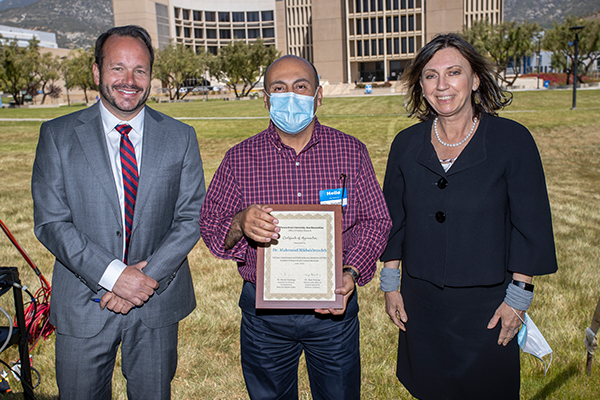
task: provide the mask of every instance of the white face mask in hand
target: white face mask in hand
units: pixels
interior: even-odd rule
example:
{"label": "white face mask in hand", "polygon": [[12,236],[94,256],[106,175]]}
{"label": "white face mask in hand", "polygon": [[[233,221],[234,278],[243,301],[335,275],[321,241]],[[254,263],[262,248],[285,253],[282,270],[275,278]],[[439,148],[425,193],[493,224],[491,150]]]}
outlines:
{"label": "white face mask in hand", "polygon": [[[529,317],[527,313],[525,313],[525,319],[523,322],[522,328],[518,334],[517,339],[519,345],[522,351],[531,354],[541,360],[546,367],[545,370],[545,375],[552,361],[552,350],[547,342],[537,327]],[[550,361],[546,366],[546,361],[542,358],[549,354],[551,355]]]}

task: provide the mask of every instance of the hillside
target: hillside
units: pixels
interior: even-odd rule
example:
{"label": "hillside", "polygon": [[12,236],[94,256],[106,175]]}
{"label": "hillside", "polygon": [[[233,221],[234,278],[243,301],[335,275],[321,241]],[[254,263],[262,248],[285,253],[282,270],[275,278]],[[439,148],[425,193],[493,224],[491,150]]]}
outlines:
{"label": "hillside", "polygon": [[539,23],[543,27],[547,28],[551,27],[554,20],[558,23],[562,23],[567,15],[572,15],[585,17],[600,12],[600,1],[596,0],[505,0],[505,6],[504,17],[505,21],[520,21],[527,20]]}
{"label": "hillside", "polygon": [[[101,33],[114,25],[112,0],[40,0],[33,3],[29,0],[3,0],[0,4],[0,25],[6,25],[26,29],[31,29],[55,33],[59,47],[66,48],[88,48],[92,46],[97,36]],[[10,5],[17,5],[18,7],[1,10],[2,6],[6,7]]]}

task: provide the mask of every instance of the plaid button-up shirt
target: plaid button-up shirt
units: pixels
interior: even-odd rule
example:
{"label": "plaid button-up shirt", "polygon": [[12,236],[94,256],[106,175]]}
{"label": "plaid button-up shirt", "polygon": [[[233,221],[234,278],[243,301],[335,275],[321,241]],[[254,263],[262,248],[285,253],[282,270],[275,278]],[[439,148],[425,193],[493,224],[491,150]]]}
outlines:
{"label": "plaid button-up shirt", "polygon": [[343,183],[339,175],[346,174],[345,186],[349,202],[343,213],[343,264],[353,266],[361,272],[357,283],[362,286],[371,280],[376,269],[376,261],[384,250],[391,225],[390,217],[365,145],[354,137],[322,125],[315,119],[313,134],[309,142],[298,155],[293,148],[284,145],[271,122],[268,129],[236,145],[227,152],[210,185],[200,216],[200,225],[202,237],[212,254],[219,258],[237,260],[239,273],[244,280],[256,283],[256,244],[244,237],[230,250],[225,251],[224,244],[234,215],[253,204],[320,204],[319,190],[342,188]]}

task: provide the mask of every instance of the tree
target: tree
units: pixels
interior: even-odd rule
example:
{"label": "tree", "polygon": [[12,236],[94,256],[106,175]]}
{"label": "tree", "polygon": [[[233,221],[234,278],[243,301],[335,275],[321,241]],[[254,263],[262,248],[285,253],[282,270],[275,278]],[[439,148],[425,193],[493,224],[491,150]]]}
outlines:
{"label": "tree", "polygon": [[[569,84],[569,78],[572,73],[571,67],[574,62],[574,48],[573,43],[575,39],[575,34],[568,28],[576,26],[585,26],[579,33],[578,53],[578,66],[581,66],[583,74],[586,75],[591,67],[600,57],[600,22],[596,21],[585,21],[573,16],[568,16],[563,24],[554,23],[552,28],[547,31],[544,38],[543,45],[545,49],[552,52],[552,65],[563,71],[567,72],[567,84]],[[580,77],[577,78],[581,81]]]}
{"label": "tree", "polygon": [[[279,54],[274,46],[265,46],[262,39],[258,39],[257,41],[251,44],[247,44],[242,41],[234,41],[219,50],[219,54],[210,58],[209,63],[210,74],[215,77],[220,81],[225,82],[228,87],[232,89],[238,98],[247,96],[260,80],[267,68],[274,60],[278,58]],[[241,90],[237,90],[239,85],[243,85]]]}
{"label": "tree", "polygon": [[206,57],[205,53],[196,54],[192,48],[179,44],[171,44],[158,51],[156,55],[156,59],[153,70],[153,78],[158,79],[162,82],[163,87],[169,91],[169,100],[182,99],[188,94],[188,91],[180,92],[181,88],[188,86],[187,82],[203,82],[201,78],[206,68]]}
{"label": "tree", "polygon": [[68,58],[64,59],[61,67],[67,88],[72,87],[77,87],[83,90],[86,103],[88,103],[87,91],[97,89],[97,85],[95,84],[92,71],[92,67],[94,63],[94,48],[87,50],[80,49],[70,52]]}
{"label": "tree", "polygon": [[19,47],[16,38],[6,43],[0,44],[0,86],[2,90],[11,94],[16,105],[20,105],[24,104],[26,96],[33,96],[37,94],[37,89],[39,85],[39,80],[35,71],[39,58],[39,41],[33,37],[27,47]]}
{"label": "tree", "polygon": [[[487,54],[495,63],[501,80],[509,86],[512,86],[518,77],[522,62],[524,58],[533,54],[536,48],[536,34],[541,30],[538,24],[526,21],[518,23],[513,21],[492,25],[487,21],[475,21],[472,28],[464,28],[464,34],[467,40],[479,51],[483,54]],[[512,67],[514,73],[511,77],[507,77],[507,70]]]}
{"label": "tree", "polygon": [[44,104],[46,97],[56,98],[61,94],[62,90],[60,87],[54,84],[60,77],[59,70],[60,72],[60,59],[57,55],[53,57],[51,53],[45,53],[39,57],[37,64],[35,68],[35,72],[38,78],[40,89],[43,95],[41,104]]}

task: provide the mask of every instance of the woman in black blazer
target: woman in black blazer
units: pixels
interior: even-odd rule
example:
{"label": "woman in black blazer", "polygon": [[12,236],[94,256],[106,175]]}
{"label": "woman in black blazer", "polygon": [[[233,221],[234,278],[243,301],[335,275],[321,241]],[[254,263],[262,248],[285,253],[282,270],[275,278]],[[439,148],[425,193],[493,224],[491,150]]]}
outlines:
{"label": "woman in black blazer", "polygon": [[[413,396],[422,399],[518,399],[520,384],[519,348],[514,338],[533,296],[532,276],[553,273],[557,268],[550,210],[542,164],[534,140],[526,128],[515,122],[495,116],[497,111],[510,103],[512,95],[498,87],[492,67],[470,44],[456,34],[438,35],[422,48],[403,77],[408,86],[407,105],[410,113],[423,121],[397,134],[391,148],[384,184],[384,194],[394,223],[387,247],[381,259],[385,262],[381,278],[386,300],[386,310],[392,320],[400,329],[398,355],[397,376]],[[401,290],[399,292],[400,260],[402,264]]]}

